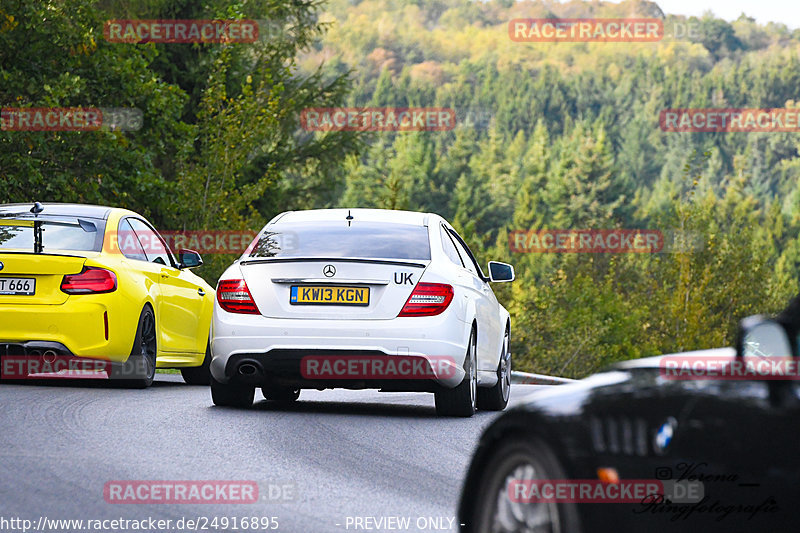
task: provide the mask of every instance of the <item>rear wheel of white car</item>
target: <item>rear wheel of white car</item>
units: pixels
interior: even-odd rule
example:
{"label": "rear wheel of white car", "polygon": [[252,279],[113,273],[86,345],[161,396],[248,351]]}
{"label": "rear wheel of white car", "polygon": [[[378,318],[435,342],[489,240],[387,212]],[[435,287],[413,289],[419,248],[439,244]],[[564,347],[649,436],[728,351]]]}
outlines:
{"label": "rear wheel of white car", "polygon": [[210,364],[211,358],[210,349],[210,345],[207,345],[205,356],[201,366],[197,367],[183,368],[180,369],[183,378],[186,383],[190,385],[210,385]]}
{"label": "rear wheel of white car", "polygon": [[436,411],[439,416],[471,417],[477,409],[477,385],[476,334],[473,328],[469,341],[464,363],[465,376],[460,384],[453,389],[444,389],[435,393],[435,399]]}
{"label": "rear wheel of white car", "polygon": [[300,389],[282,388],[274,388],[262,387],[261,391],[266,400],[275,402],[281,404],[290,404],[296,401],[299,397],[300,393]]}
{"label": "rear wheel of white car", "polygon": [[252,386],[239,385],[230,383],[226,384],[217,381],[212,375],[210,378],[212,399],[214,404],[218,406],[231,407],[239,407],[243,408],[252,406],[254,398],[255,388]]}
{"label": "rear wheel of white car", "polygon": [[501,354],[497,370],[497,383],[491,388],[478,388],[477,405],[479,410],[500,411],[506,408],[510,396],[511,380],[511,355],[509,347],[509,329],[507,328],[504,336]]}
{"label": "rear wheel of white car", "polygon": [[150,306],[145,306],[139,318],[133,347],[127,361],[113,368],[110,376],[118,385],[128,388],[146,388],[152,385],[155,373],[157,349],[155,316]]}

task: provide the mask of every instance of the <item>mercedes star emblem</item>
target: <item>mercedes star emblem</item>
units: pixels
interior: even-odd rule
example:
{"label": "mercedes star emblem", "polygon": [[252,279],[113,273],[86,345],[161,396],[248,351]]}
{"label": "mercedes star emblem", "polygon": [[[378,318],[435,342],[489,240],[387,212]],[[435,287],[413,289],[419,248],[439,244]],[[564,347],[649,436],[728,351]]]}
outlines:
{"label": "mercedes star emblem", "polygon": [[323,274],[327,277],[331,277],[335,275],[336,271],[335,267],[332,265],[326,265],[323,269]]}

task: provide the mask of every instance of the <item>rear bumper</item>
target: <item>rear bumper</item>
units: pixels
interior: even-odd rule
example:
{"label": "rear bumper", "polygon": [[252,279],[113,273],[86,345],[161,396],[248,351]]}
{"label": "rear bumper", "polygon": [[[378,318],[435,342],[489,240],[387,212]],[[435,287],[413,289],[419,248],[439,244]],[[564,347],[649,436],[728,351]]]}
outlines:
{"label": "rear bumper", "polygon": [[[431,363],[425,356],[400,357],[372,351],[332,350],[276,350],[268,353],[238,354],[229,357],[223,370],[227,382],[253,386],[310,389],[344,388],[351,389],[379,389],[387,391],[407,391],[434,392],[450,382],[449,375],[462,376],[457,382],[463,379],[463,371],[454,365],[447,364],[447,368],[442,368],[438,360]],[[401,360],[411,376],[400,379],[395,375],[392,379],[369,377],[363,375],[347,376],[347,361],[353,361],[353,368],[369,368],[371,363],[384,368],[393,360],[397,368]],[[321,362],[327,360],[330,369],[342,367],[342,376],[321,376],[310,375],[304,362],[306,358],[313,359],[317,369],[321,366]],[[416,373],[414,367],[425,370]]]}
{"label": "rear bumper", "polygon": [[[71,297],[62,305],[0,305],[0,343],[18,345],[33,341],[55,343],[62,345],[67,353],[85,358],[113,361],[126,361],[130,353],[135,331],[116,320],[112,308],[116,299],[105,295],[88,295],[79,297]],[[109,340],[106,340],[104,316],[107,312],[109,327]]]}
{"label": "rear bumper", "polygon": [[[469,327],[454,314],[447,312],[435,317],[406,317],[387,320],[345,320],[277,319],[254,315],[230,314],[216,307],[213,319],[211,349],[212,355],[211,372],[216,380],[225,383],[229,382],[274,383],[291,384],[300,388],[380,388],[386,390],[432,390],[441,386],[453,388],[463,380],[463,366]],[[376,357],[413,356],[432,360],[431,371],[437,376],[432,380],[379,380],[359,379],[335,380],[309,380],[303,378],[300,365],[304,356]],[[264,375],[249,379],[239,373],[239,366],[245,362],[254,363]],[[451,367],[442,373],[440,364],[444,360],[449,361]]]}

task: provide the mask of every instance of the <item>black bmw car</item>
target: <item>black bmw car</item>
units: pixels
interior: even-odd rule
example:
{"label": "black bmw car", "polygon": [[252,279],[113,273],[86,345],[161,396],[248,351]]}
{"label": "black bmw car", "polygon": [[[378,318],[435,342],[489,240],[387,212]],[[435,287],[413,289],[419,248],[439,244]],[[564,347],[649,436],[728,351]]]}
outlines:
{"label": "black bmw car", "polygon": [[484,432],[467,474],[458,509],[463,532],[499,532],[692,531],[759,532],[800,531],[800,380],[798,343],[800,297],[774,320],[754,316],[741,322],[736,347],[669,355],[620,363],[580,381],[537,392],[499,418]]}

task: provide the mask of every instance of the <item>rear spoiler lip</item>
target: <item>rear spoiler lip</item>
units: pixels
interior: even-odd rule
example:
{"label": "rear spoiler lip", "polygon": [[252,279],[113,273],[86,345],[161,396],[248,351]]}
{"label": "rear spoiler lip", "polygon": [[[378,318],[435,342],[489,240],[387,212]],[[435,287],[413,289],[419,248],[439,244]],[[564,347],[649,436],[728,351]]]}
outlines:
{"label": "rear spoiler lip", "polygon": [[308,258],[296,257],[294,258],[263,258],[243,259],[239,262],[241,265],[252,264],[281,263],[308,262],[341,262],[364,263],[390,265],[426,268],[428,264],[399,260],[360,258],[324,258],[314,257]]}

